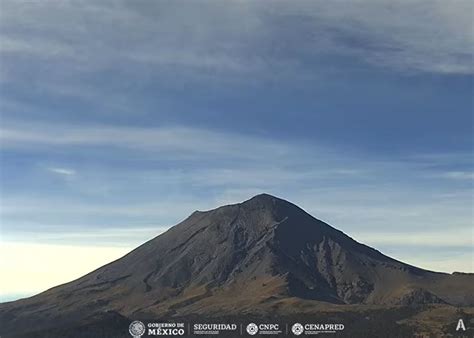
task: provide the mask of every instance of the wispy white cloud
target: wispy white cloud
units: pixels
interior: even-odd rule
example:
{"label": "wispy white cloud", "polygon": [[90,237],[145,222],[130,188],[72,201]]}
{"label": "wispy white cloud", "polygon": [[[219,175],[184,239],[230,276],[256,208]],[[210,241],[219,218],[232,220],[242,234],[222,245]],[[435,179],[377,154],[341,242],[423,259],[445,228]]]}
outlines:
{"label": "wispy white cloud", "polygon": [[[249,134],[186,126],[136,127],[89,125],[79,127],[63,124],[28,123],[11,121],[0,126],[0,149],[27,149],[40,152],[44,149],[69,148],[77,151],[81,149],[120,149],[124,151],[132,151],[135,158],[138,150],[148,159],[154,154],[160,154],[162,160],[167,159],[200,161],[204,158],[213,160],[214,168],[207,168],[206,163],[192,169],[195,173],[208,178],[210,182],[227,182],[231,180],[253,180],[257,182],[271,182],[272,178],[285,181],[295,179],[294,168],[299,168],[297,176],[301,179],[334,178],[376,178],[374,170],[403,171],[412,172],[411,176],[420,172],[427,178],[473,179],[473,172],[466,170],[445,171],[445,166],[460,166],[464,168],[472,166],[472,155],[466,152],[445,154],[446,153],[408,154],[398,157],[370,161],[356,153],[350,153],[344,149],[310,144],[302,140],[289,142],[273,136]],[[148,177],[152,179],[163,177],[171,181],[191,169],[182,166],[179,171],[146,172]],[[70,175],[77,174],[73,168],[50,166],[48,170],[57,174]],[[228,168],[223,160],[232,159],[232,166]],[[272,167],[271,173],[267,170]]]}
{"label": "wispy white cloud", "polygon": [[[118,1],[112,6],[108,3],[66,3],[58,7],[52,2],[30,3],[2,1],[2,53],[47,57],[68,62],[68,67],[87,67],[91,70],[108,69],[127,63],[133,68],[136,64],[163,66],[177,66],[190,76],[194,70],[212,70],[216,72],[255,74],[260,69],[278,68],[278,74],[290,74],[283,69],[291,67],[293,72],[304,69],[305,57],[330,53],[353,56],[373,65],[409,71],[469,74],[473,72],[471,56],[474,43],[471,14],[474,6],[471,1],[383,1],[368,0],[351,2],[274,2],[270,5],[256,2],[218,4],[212,1],[199,4],[199,13],[193,3],[134,3]],[[296,40],[289,31],[281,32],[290,24],[299,36]],[[222,75],[221,80],[233,78]]]}
{"label": "wispy white cloud", "polygon": [[33,40],[9,37],[9,36],[2,35],[2,42],[0,46],[0,52],[15,54],[30,54],[40,58],[50,58],[54,57],[63,58],[67,57],[69,58],[75,56],[73,46],[68,46],[58,41],[48,39],[38,40]]}
{"label": "wispy white cloud", "polygon": [[417,71],[450,74],[471,74],[474,70],[471,62],[474,42],[474,34],[472,28],[472,13],[474,6],[471,1],[457,1],[453,2],[439,1],[401,1],[395,2],[370,1],[356,1],[351,3],[337,2],[326,3],[324,16],[334,22],[339,19],[340,25],[335,28],[338,33],[333,36],[337,41],[331,47],[344,52],[350,53],[372,64],[408,72]]}
{"label": "wispy white cloud", "polygon": [[374,247],[379,248],[386,245],[406,247],[407,246],[417,247],[417,246],[441,248],[444,247],[472,247],[474,243],[473,235],[473,229],[469,227],[462,227],[453,232],[447,233],[446,231],[434,230],[419,232],[411,232],[408,234],[405,232],[376,232],[372,231],[368,232],[354,232],[353,234],[354,238],[363,243],[368,244]]}
{"label": "wispy white cloud", "polygon": [[234,156],[251,158],[256,157],[255,153],[264,152],[272,153],[275,157],[285,155],[288,151],[288,147],[282,142],[270,142],[254,137],[195,128],[180,127],[145,128],[123,127],[84,127],[80,128],[57,124],[53,126],[37,124],[24,124],[13,128],[4,127],[0,128],[0,147],[7,148],[13,148],[25,145],[33,148],[39,146],[72,146],[76,145],[89,146],[105,145],[111,147],[118,147],[132,149],[140,149],[155,152],[173,152],[177,157],[182,156],[194,157],[198,154],[216,155],[230,154]]}
{"label": "wispy white cloud", "polygon": [[[2,205],[0,209],[2,217],[0,220],[2,224],[8,223],[9,218],[15,218],[22,214],[31,215],[35,215],[40,218],[43,217],[53,216],[57,219],[63,220],[68,219],[79,220],[86,215],[92,215],[97,219],[105,217],[111,220],[107,224],[117,222],[119,218],[128,217],[136,219],[151,218],[158,220],[166,219],[167,220],[172,219],[175,224],[197,209],[204,210],[212,208],[215,205],[211,198],[201,202],[196,197],[191,200],[171,198],[163,198],[158,201],[142,202],[133,202],[128,199],[122,202],[117,202],[111,201],[97,205],[96,203],[78,202],[74,202],[53,197],[47,199],[25,198],[2,198]],[[26,223],[24,227],[31,229],[38,229],[41,225],[46,231],[49,227],[53,229],[68,231],[70,225],[75,223],[64,224],[64,227],[59,226],[45,220],[42,225]],[[123,221],[114,226],[121,224],[125,227],[135,227],[135,224],[123,224]],[[16,227],[12,227],[14,231],[19,230],[19,223],[15,221]],[[76,223],[76,227],[87,226],[87,224]],[[149,192],[143,191],[144,194]]]}
{"label": "wispy white cloud", "polygon": [[48,170],[54,174],[58,174],[64,176],[72,176],[76,175],[76,171],[72,169],[66,168],[54,167],[48,168]]}
{"label": "wispy white cloud", "polygon": [[45,227],[44,224],[29,224],[28,228],[19,230],[12,233],[3,233],[1,237],[4,243],[56,244],[65,244],[75,246],[94,245],[98,247],[123,248],[134,248],[155,237],[166,231],[171,226],[150,225],[143,227],[127,225],[95,228],[90,230],[90,224],[81,225],[73,224],[64,224]]}
{"label": "wispy white cloud", "polygon": [[449,231],[442,229],[426,229],[423,231],[400,231],[394,226],[394,231],[381,231],[373,230],[369,232],[359,231],[354,231],[350,234],[355,240],[380,250],[385,254],[409,264],[429,270],[451,273],[455,271],[468,272],[474,272],[474,264],[472,259],[474,240],[472,226],[454,227]]}
{"label": "wispy white cloud", "polygon": [[[304,207],[316,216],[325,219],[338,227],[357,228],[378,228],[381,224],[386,230],[396,225],[410,232],[429,223],[431,228],[440,228],[449,223],[451,227],[465,226],[470,220],[472,195],[468,187],[449,186],[444,167],[469,163],[470,154],[428,156],[418,155],[407,159],[374,160],[358,155],[297,142],[282,142],[277,139],[233,133],[224,133],[206,129],[173,127],[149,128],[121,127],[78,127],[37,125],[36,124],[5,126],[0,135],[0,147],[8,148],[24,147],[29,152],[41,154],[45,149],[88,153],[88,148],[99,152],[102,159],[115,149],[120,148],[119,155],[123,168],[90,164],[83,168],[51,167],[57,175],[73,176],[76,170],[81,172],[68,187],[66,199],[61,195],[51,195],[46,199],[3,196],[1,212],[8,219],[21,219],[20,215],[36,215],[44,224],[61,222],[65,219],[74,219],[79,223],[87,219],[85,215],[93,215],[101,219],[108,218],[113,223],[120,217],[130,219],[143,216],[148,220],[175,223],[196,209],[208,209],[222,204],[241,201],[256,193],[267,192],[285,197]],[[468,171],[457,171],[448,178],[469,179]],[[41,186],[35,181],[35,190],[50,189],[50,186]],[[156,160],[169,166],[155,165]]]}
{"label": "wispy white cloud", "polygon": [[474,172],[466,171],[452,171],[444,173],[443,173],[439,176],[441,177],[449,179],[462,180],[473,180],[474,178]]}

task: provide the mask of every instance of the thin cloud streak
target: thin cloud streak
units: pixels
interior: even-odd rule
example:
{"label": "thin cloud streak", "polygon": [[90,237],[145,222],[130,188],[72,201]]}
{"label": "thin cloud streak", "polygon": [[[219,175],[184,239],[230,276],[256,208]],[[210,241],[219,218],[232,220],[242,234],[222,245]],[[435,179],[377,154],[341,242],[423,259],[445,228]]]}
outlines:
{"label": "thin cloud streak", "polygon": [[[442,227],[449,223],[450,227],[462,226],[469,222],[472,197],[469,187],[451,187],[443,177],[445,168],[437,169],[436,164],[461,163],[466,160],[466,154],[444,156],[418,156],[420,160],[392,159],[388,161],[374,160],[335,150],[298,143],[283,143],[274,139],[238,134],[222,133],[204,129],[175,127],[147,128],[105,127],[101,133],[101,128],[33,125],[17,127],[0,134],[2,149],[25,149],[29,152],[43,154],[42,146],[49,151],[57,147],[67,152],[70,148],[76,153],[95,148],[101,149],[98,155],[102,159],[115,148],[123,148],[119,152],[121,166],[110,170],[109,165],[97,165],[93,163],[76,163],[74,170],[82,173],[66,186],[59,186],[60,182],[53,182],[61,193],[43,197],[22,198],[7,195],[3,196],[1,212],[4,224],[14,220],[8,227],[18,227],[25,215],[34,215],[46,228],[48,224],[60,224],[66,219],[74,219],[79,225],[92,215],[101,221],[108,217],[110,226],[117,224],[117,217],[125,217],[130,227],[136,226],[134,219],[140,217],[153,222],[174,224],[196,209],[207,210],[222,204],[239,202],[261,192],[269,192],[286,198],[304,207],[317,217],[321,217],[338,227],[349,230],[356,227],[370,228],[399,226],[409,232],[428,223],[433,227]],[[37,178],[34,186],[27,184],[28,192],[52,189],[51,182],[41,186],[42,175],[33,171],[30,175]],[[420,190],[419,185],[425,183],[427,188],[436,183],[436,190]],[[71,170],[64,167],[57,174],[68,176]],[[163,169],[160,163],[174,163],[169,169]],[[426,157],[433,168],[427,171]],[[153,163],[157,157],[160,161],[157,167]],[[183,191],[190,196],[183,199]],[[135,155],[140,149],[141,157]]]}
{"label": "thin cloud streak", "polygon": [[287,146],[283,143],[273,142],[265,142],[265,140],[248,136],[243,137],[238,134],[223,133],[202,129],[183,127],[145,128],[123,127],[87,127],[77,128],[64,125],[49,126],[45,125],[30,125],[14,128],[0,127],[0,147],[5,148],[27,147],[32,148],[43,146],[97,146],[102,145],[112,147],[118,147],[132,149],[140,149],[153,152],[173,152],[178,157],[186,155],[193,157],[193,154],[199,154],[218,155],[229,154],[251,158],[255,157],[254,152],[267,152],[277,156],[282,156],[288,152]]}
{"label": "thin cloud streak", "polygon": [[441,177],[449,179],[462,180],[474,180],[474,172],[460,171],[453,171],[451,172],[447,172],[441,175]]}
{"label": "thin cloud streak", "polygon": [[411,232],[408,234],[405,232],[381,232],[377,233],[373,231],[369,232],[359,232],[354,234],[354,238],[361,242],[372,246],[378,248],[388,245],[402,247],[408,246],[417,247],[431,247],[435,248],[450,247],[459,247],[472,248],[473,244],[473,230],[469,227],[457,228],[456,233],[436,230],[420,232]]}
{"label": "thin cloud streak", "polygon": [[[2,1],[2,44],[0,51],[7,55],[28,55],[66,61],[77,67],[87,67],[91,70],[105,69],[125,63],[181,67],[192,73],[193,69],[210,69],[233,73],[256,71],[280,64],[300,69],[306,54],[329,54],[354,56],[373,65],[411,72],[417,71],[452,74],[473,74],[472,63],[469,57],[474,40],[472,29],[472,1],[406,1],[394,2],[369,0],[352,3],[334,1],[330,2],[274,2],[269,6],[256,2],[218,4],[214,1],[199,4],[199,17],[195,13],[195,5],[190,3],[133,3],[119,1],[112,7],[104,3],[66,3],[59,7],[52,2],[32,3]],[[281,33],[281,26],[290,25],[301,33],[300,53],[293,54],[281,48],[280,55],[268,49],[268,43],[283,47],[296,44],[291,35]],[[130,47],[126,53],[117,54],[116,50],[125,40]],[[67,40],[56,34],[66,28]],[[42,33],[40,38],[37,32],[25,28],[32,27]],[[188,22],[190,27],[179,23]]]}
{"label": "thin cloud streak", "polygon": [[[399,170],[416,168],[442,170],[437,176],[439,178],[472,179],[472,171],[445,171],[442,166],[459,164],[465,166],[472,166],[472,158],[470,153],[438,153],[405,155],[398,158],[380,159],[364,166],[365,159],[361,159],[359,154],[350,154],[347,150],[330,148],[306,143],[304,141],[284,142],[275,137],[267,137],[185,126],[145,127],[102,126],[98,125],[75,127],[64,124],[51,125],[39,123],[13,122],[0,126],[0,149],[27,149],[41,153],[41,147],[73,147],[75,151],[89,147],[106,147],[110,149],[119,148],[123,150],[140,150],[149,155],[159,152],[164,153],[169,158],[197,160],[204,155],[215,158],[252,159],[258,168],[258,163],[273,162],[284,159],[286,164],[290,158],[295,160],[295,165],[309,164],[314,169],[314,163],[319,163],[316,170],[311,170],[308,174],[318,173],[318,169],[323,169],[322,174],[326,175],[329,170],[332,175],[343,177],[371,176],[374,165],[380,168]],[[221,177],[237,174],[231,170],[220,168],[214,174],[217,180]],[[320,168],[324,162],[329,162],[328,168]],[[239,166],[239,171],[245,176],[245,171]],[[317,161],[320,156],[324,161]],[[306,177],[305,173],[299,173]]]}
{"label": "thin cloud streak", "polygon": [[55,167],[51,167],[53,168],[48,168],[49,171],[53,173],[65,176],[72,176],[76,175],[76,171],[72,169]]}

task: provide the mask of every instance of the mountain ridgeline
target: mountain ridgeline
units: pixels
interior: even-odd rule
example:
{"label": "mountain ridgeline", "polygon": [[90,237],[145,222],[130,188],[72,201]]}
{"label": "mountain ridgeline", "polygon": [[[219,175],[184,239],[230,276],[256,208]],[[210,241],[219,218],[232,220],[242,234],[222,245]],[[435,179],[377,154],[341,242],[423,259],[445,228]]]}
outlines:
{"label": "mountain ridgeline", "polygon": [[209,316],[249,313],[284,313],[290,311],[310,312],[324,306],[368,305],[381,306],[407,306],[427,304],[446,304],[456,306],[474,306],[474,278],[472,274],[447,274],[428,271],[400,262],[354,240],[340,231],[313,217],[292,203],[263,193],[239,204],[230,205],[203,212],[196,211],[185,220],[121,258],[74,281],[51,289],[33,297],[0,305],[0,334],[26,328],[39,330],[83,320],[106,313],[113,313],[130,318],[168,318],[176,316],[202,315]]}

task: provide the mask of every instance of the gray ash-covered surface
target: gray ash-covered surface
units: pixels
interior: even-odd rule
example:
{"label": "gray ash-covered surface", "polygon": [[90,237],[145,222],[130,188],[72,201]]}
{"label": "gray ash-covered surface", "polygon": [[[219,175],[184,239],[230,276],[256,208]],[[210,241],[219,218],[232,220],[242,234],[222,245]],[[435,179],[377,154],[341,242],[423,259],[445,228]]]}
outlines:
{"label": "gray ash-covered surface", "polygon": [[[47,336],[61,331],[60,336],[67,336],[66,331],[72,328],[83,327],[74,334],[85,334],[99,322],[106,323],[115,321],[128,323],[129,318],[186,318],[197,315],[206,318],[229,316],[243,318],[248,315],[259,316],[303,316],[326,312],[337,313],[348,318],[359,318],[361,311],[378,311],[380,320],[368,323],[355,320],[351,330],[364,325],[367,330],[380,326],[396,325],[392,331],[411,329],[429,318],[427,314],[417,315],[413,321],[398,323],[389,315],[394,308],[398,311],[424,305],[434,304],[445,307],[446,316],[461,307],[470,309],[474,302],[474,276],[470,274],[448,274],[429,271],[402,263],[354,240],[340,231],[313,217],[295,205],[270,195],[262,194],[240,204],[230,205],[204,212],[195,212],[185,220],[116,261],[102,267],[81,278],[26,299],[0,304],[0,333],[3,337],[31,332]],[[101,330],[102,325],[97,324],[96,330]],[[107,337],[105,330],[99,337]]]}

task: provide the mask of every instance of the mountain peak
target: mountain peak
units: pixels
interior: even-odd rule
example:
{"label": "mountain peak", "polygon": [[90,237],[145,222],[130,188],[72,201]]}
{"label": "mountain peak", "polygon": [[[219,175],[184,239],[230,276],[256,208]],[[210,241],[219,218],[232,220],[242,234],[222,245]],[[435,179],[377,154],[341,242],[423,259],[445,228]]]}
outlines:
{"label": "mountain peak", "polygon": [[257,200],[262,200],[260,201],[266,200],[270,200],[277,199],[282,200],[270,194],[266,193],[261,193],[254,196],[248,200],[246,201]]}
{"label": "mountain peak", "polygon": [[282,205],[286,204],[287,205],[293,205],[293,204],[285,200],[272,195],[267,193],[260,193],[244,201],[220,206],[213,209],[205,210],[195,210],[190,216],[201,213],[212,212],[219,210],[226,209],[233,209],[241,207],[251,207],[258,206],[265,209],[267,208],[272,209],[279,204]]}
{"label": "mountain peak", "polygon": [[[340,231],[315,218],[294,204],[264,192],[244,202],[193,214],[182,222],[139,247],[120,259],[102,267],[77,280],[49,290],[34,297],[0,306],[0,319],[1,333],[35,325],[34,329],[43,329],[56,322],[68,323],[70,317],[83,318],[84,314],[116,311],[125,317],[140,314],[153,317],[177,315],[224,313],[240,313],[251,308],[262,310],[277,300],[307,304],[312,301],[339,304],[403,304],[446,303],[457,305],[474,305],[473,292],[466,292],[468,284],[472,290],[472,275],[457,274],[451,275],[435,273],[413,267],[388,257],[373,249],[357,242]],[[62,300],[60,311],[72,315],[65,317],[57,316],[57,300]],[[29,308],[20,316],[16,315],[25,308]]]}
{"label": "mountain peak", "polygon": [[266,193],[261,193],[239,204],[242,205],[260,205],[266,207],[274,207],[280,204],[280,205],[285,204],[291,204],[291,203],[287,201]]}
{"label": "mountain peak", "polygon": [[281,198],[277,197],[267,193],[263,193],[256,195],[249,199],[237,205],[243,206],[258,207],[256,208],[261,209],[276,210],[277,209],[281,211],[284,209],[292,208],[297,209],[304,212],[301,208],[290,202]]}

